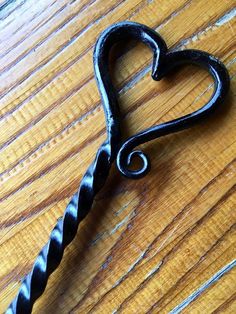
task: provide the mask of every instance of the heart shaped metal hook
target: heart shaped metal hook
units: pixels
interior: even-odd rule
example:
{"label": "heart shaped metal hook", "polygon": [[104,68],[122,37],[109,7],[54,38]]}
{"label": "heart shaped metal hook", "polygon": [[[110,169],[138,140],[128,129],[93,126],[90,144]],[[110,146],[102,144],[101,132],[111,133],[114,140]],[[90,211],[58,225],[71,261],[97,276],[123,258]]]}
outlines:
{"label": "heart shaped metal hook", "polygon": [[[141,178],[147,174],[150,169],[150,160],[146,154],[139,150],[134,150],[138,145],[143,144],[152,140],[171,133],[177,132],[190,127],[201,121],[207,117],[222,103],[226,96],[229,89],[229,75],[224,65],[216,58],[210,54],[199,50],[187,50],[172,52],[168,52],[167,49],[160,49],[159,45],[160,41],[160,37],[157,37],[158,39],[156,43],[156,52],[154,49],[154,57],[152,75],[153,80],[160,80],[172,70],[179,66],[186,64],[192,64],[200,66],[206,69],[210,73],[213,78],[215,88],[210,100],[202,107],[194,112],[173,120],[149,128],[129,138],[123,143],[118,152],[117,159],[117,166],[119,170],[124,176],[135,179]],[[130,170],[130,166],[134,157],[138,157],[141,161],[141,168],[134,170]],[[144,26],[140,25],[140,29]],[[148,42],[151,39],[147,39]]]}

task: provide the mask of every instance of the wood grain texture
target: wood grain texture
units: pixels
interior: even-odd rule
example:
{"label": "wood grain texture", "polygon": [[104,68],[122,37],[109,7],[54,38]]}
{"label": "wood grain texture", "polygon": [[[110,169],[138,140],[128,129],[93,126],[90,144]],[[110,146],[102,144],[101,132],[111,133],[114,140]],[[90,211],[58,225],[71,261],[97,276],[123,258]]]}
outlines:
{"label": "wood grain texture", "polygon": [[[50,279],[44,294],[35,305],[33,313],[236,313],[236,199],[235,195],[236,111],[234,94],[236,89],[236,54],[235,50],[236,16],[235,1],[201,0],[59,0],[24,0],[6,1],[0,0],[0,172],[0,313],[4,311],[16,293],[21,280],[30,269],[41,247],[45,244],[57,218],[61,216],[70,197],[76,190],[85,171],[105,137],[104,113],[94,78],[92,59],[94,45],[99,33],[112,23],[127,20],[143,23],[157,30],[163,37],[171,49],[195,48],[205,50],[219,57],[228,68],[231,79],[231,91],[225,105],[208,121],[192,129],[154,141],[144,146],[152,161],[152,170],[143,180],[133,181],[122,178],[114,166],[106,186],[98,196],[92,211],[81,226],[75,239],[66,251],[60,266]],[[206,72],[194,67],[185,67],[171,77],[157,83],[150,79],[151,52],[141,43],[126,43],[114,49],[112,65],[115,85],[119,91],[124,125],[124,137],[150,126],[182,115],[201,107],[212,94],[212,81]]]}

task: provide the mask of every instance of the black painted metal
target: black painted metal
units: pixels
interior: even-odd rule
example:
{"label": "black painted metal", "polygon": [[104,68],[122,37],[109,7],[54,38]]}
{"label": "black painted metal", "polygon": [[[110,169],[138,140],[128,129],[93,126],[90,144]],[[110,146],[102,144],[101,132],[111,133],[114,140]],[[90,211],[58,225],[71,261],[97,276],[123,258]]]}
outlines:
{"label": "black painted metal", "polygon": [[[139,150],[132,151],[136,146],[159,137],[188,128],[209,115],[224,100],[229,88],[229,78],[227,70],[221,62],[211,55],[205,52],[194,50],[186,50],[174,52],[169,52],[164,41],[155,31],[141,24],[129,22],[122,22],[111,26],[101,34],[96,44],[94,54],[94,68],[98,86],[102,100],[106,118],[107,138],[98,151],[95,159],[86,172],[81,182],[80,188],[74,195],[67,206],[63,217],[59,219],[50,236],[49,240],[39,254],[30,272],[24,279],[16,297],[5,313],[30,313],[34,303],[44,291],[50,274],[56,269],[60,262],[65,248],[74,238],[79,224],[86,216],[90,210],[95,196],[103,186],[108,176],[113,161],[117,158],[117,165],[120,172],[127,177],[136,179],[144,176],[150,168],[149,158]],[[215,85],[215,90],[209,102],[200,109],[188,115],[150,128],[131,137],[122,144],[118,102],[116,92],[110,80],[108,59],[110,50],[114,43],[131,38],[140,40],[149,46],[153,52],[152,78],[159,81],[172,70],[181,65],[187,63],[196,64],[205,67],[213,77]],[[134,157],[141,158],[142,164],[141,169],[130,170],[130,165]]]}

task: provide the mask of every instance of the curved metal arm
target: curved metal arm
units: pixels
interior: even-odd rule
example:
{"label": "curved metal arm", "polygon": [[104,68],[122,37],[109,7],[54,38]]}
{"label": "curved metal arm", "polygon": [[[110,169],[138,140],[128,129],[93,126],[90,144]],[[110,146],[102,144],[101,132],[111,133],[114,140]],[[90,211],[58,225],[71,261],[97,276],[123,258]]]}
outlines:
{"label": "curved metal arm", "polygon": [[[207,115],[217,104],[223,100],[228,89],[228,76],[224,66],[211,56],[202,52],[185,51],[176,53],[168,53],[166,45],[163,39],[155,32],[149,28],[140,24],[128,22],[123,22],[118,24],[113,25],[103,32],[96,43],[94,54],[94,68],[98,86],[101,96],[106,117],[107,137],[106,141],[102,144],[98,151],[95,159],[86,172],[81,182],[79,190],[74,195],[66,208],[63,216],[59,219],[50,236],[49,240],[37,257],[31,271],[24,279],[16,297],[10,305],[6,312],[7,314],[20,313],[24,314],[31,313],[34,302],[41,296],[45,289],[49,276],[58,266],[62,258],[65,248],[74,238],[79,224],[88,214],[92,206],[95,196],[103,186],[108,176],[112,163],[116,157],[119,170],[125,175],[132,178],[136,178],[144,175],[149,168],[150,163],[144,153],[136,152],[132,152],[133,148],[140,144],[155,138],[190,126],[198,120]],[[121,137],[119,111],[116,93],[112,85],[108,69],[108,59],[110,48],[117,42],[130,37],[140,40],[147,44],[153,50],[153,63],[152,78],[159,79],[165,75],[171,68],[184,62],[194,62],[206,64],[215,78],[218,84],[212,102],[193,114],[184,117],[149,129],[130,138],[121,146]],[[127,168],[135,154],[143,159],[143,165],[142,169],[132,172]],[[199,60],[195,60],[195,56],[199,56]],[[169,60],[172,64],[170,67]]]}

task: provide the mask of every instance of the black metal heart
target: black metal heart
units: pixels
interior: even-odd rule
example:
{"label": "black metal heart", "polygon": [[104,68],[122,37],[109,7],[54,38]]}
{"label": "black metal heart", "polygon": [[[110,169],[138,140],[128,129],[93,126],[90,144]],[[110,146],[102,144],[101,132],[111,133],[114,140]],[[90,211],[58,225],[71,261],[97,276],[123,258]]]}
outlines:
{"label": "black metal heart", "polygon": [[[201,108],[192,113],[179,118],[147,129],[129,138],[124,142],[119,150],[117,157],[117,165],[120,172],[127,177],[137,179],[143,177],[150,169],[150,162],[148,157],[142,151],[138,150],[133,151],[133,149],[139,145],[165,135],[183,130],[190,127],[209,116],[223,101],[229,89],[230,82],[228,73],[224,65],[216,58],[210,54],[199,50],[187,50],[172,52],[168,52],[164,40],[156,33],[143,25],[135,23],[121,23],[116,26],[117,28],[128,27],[134,30],[134,35],[137,35],[137,29],[141,40],[148,44],[153,50],[154,54],[152,74],[152,78],[155,80],[160,80],[172,70],[181,65],[186,64],[194,64],[203,67],[208,70],[214,80],[215,90],[210,100]],[[134,157],[140,158],[142,162],[142,167],[137,170],[130,170],[129,167]],[[147,32],[149,33],[147,37]]]}

